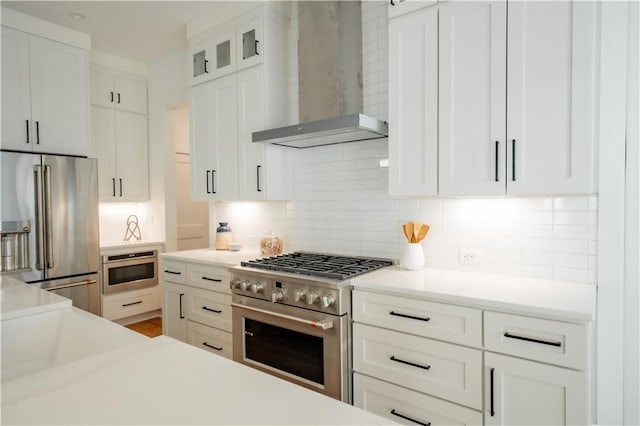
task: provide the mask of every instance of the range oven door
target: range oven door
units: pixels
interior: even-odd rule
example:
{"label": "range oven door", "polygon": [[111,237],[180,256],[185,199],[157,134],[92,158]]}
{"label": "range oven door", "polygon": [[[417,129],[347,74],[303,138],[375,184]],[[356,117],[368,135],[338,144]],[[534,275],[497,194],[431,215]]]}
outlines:
{"label": "range oven door", "polygon": [[233,359],[236,361],[345,402],[350,403],[349,357],[348,320],[347,315],[336,316],[268,302],[234,294],[232,304],[233,326]]}

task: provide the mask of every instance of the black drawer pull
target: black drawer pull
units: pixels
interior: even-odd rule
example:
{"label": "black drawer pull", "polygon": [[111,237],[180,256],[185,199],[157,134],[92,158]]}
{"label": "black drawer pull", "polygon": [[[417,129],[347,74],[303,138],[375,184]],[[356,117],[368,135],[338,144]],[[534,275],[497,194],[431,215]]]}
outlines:
{"label": "black drawer pull", "polygon": [[139,304],[143,303],[143,301],[141,300],[139,301],[133,302],[131,303],[123,304],[122,307],[126,307]]}
{"label": "black drawer pull", "polygon": [[427,423],[420,421],[405,415],[399,413],[394,409],[392,409],[389,413],[393,415],[404,419],[420,425],[423,426],[431,426],[431,422],[427,422]]}
{"label": "black drawer pull", "polygon": [[423,321],[427,322],[430,321],[430,317],[421,317],[404,314],[399,313],[392,311],[389,314],[393,316],[396,316],[406,318]]}
{"label": "black drawer pull", "polygon": [[506,332],[505,331],[504,336],[504,337],[535,343],[547,345],[557,347],[561,347],[563,342],[549,341],[532,338],[517,335]]}
{"label": "black drawer pull", "polygon": [[164,270],[165,274],[166,273],[177,275],[181,275],[181,272],[177,272],[169,270]]}
{"label": "black drawer pull", "polygon": [[184,293],[180,293],[179,296],[179,317],[180,319],[184,319],[183,306],[183,298],[185,295]]}
{"label": "black drawer pull", "polygon": [[494,374],[495,368],[491,368],[490,371],[490,413],[491,417],[495,417],[494,393]]}
{"label": "black drawer pull", "polygon": [[202,345],[218,351],[224,350],[223,349],[223,347],[218,347],[211,345],[206,342],[203,342]]}
{"label": "black drawer pull", "polygon": [[201,279],[204,280],[215,282],[222,282],[222,280],[221,279],[217,279],[211,278],[204,276],[202,276]]}
{"label": "black drawer pull", "polygon": [[28,144],[30,143],[29,132],[29,120],[26,120],[26,143]]}
{"label": "black drawer pull", "polygon": [[203,306],[202,309],[210,312],[219,313],[217,314],[222,313],[222,310],[217,310],[210,308],[206,306]]}
{"label": "black drawer pull", "polygon": [[408,365],[426,370],[428,370],[432,367],[429,365],[423,365],[400,359],[395,357],[396,356],[391,356],[389,359],[396,362]]}

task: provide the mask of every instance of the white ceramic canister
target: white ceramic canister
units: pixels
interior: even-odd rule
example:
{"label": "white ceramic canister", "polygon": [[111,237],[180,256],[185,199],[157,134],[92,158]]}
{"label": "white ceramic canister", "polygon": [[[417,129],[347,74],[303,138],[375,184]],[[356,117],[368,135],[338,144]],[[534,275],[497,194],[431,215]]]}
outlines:
{"label": "white ceramic canister", "polygon": [[403,248],[400,260],[400,265],[404,268],[408,270],[419,270],[423,268],[425,260],[424,255],[424,251],[421,243],[406,243]]}

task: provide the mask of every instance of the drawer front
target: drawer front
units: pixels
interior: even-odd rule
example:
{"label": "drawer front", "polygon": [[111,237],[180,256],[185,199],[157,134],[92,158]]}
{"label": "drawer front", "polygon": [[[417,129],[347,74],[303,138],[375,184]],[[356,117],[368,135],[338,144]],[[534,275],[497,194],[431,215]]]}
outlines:
{"label": "drawer front", "polygon": [[189,265],[188,270],[188,285],[208,290],[218,291],[227,294],[231,294],[230,287],[230,277],[226,268],[202,266],[200,265]]}
{"label": "drawer front", "polygon": [[181,284],[185,284],[187,279],[186,269],[186,265],[185,263],[168,260],[161,259],[161,276],[163,281],[176,283]]}
{"label": "drawer front", "polygon": [[390,419],[402,424],[412,425],[419,424],[428,424],[432,426],[443,425],[481,425],[483,421],[482,413],[474,410],[451,403],[414,391],[372,378],[356,373],[354,373],[354,405],[365,410]]}
{"label": "drawer front", "polygon": [[114,320],[136,315],[155,310],[160,308],[158,293],[158,286],[107,296],[103,296],[103,317],[110,320]]}
{"label": "drawer front", "polygon": [[195,288],[188,288],[187,305],[188,319],[206,325],[224,330],[230,332],[232,331],[231,318],[231,296]]}
{"label": "drawer front", "polygon": [[354,323],[353,350],[353,367],[355,371],[415,390],[462,404],[477,409],[481,409],[482,355],[481,351],[424,338],[376,328]]}
{"label": "drawer front", "polygon": [[195,346],[221,356],[232,359],[233,355],[232,338],[232,334],[224,331],[206,326],[190,321],[188,321],[188,343]]}
{"label": "drawer front", "polygon": [[482,315],[481,310],[399,297],[359,291],[355,290],[353,294],[353,319],[357,322],[374,325],[403,332],[476,347],[482,346]]}
{"label": "drawer front", "polygon": [[485,349],[493,351],[580,370],[588,370],[590,357],[590,327],[586,324],[577,324],[499,313],[485,311],[484,316],[485,338]]}

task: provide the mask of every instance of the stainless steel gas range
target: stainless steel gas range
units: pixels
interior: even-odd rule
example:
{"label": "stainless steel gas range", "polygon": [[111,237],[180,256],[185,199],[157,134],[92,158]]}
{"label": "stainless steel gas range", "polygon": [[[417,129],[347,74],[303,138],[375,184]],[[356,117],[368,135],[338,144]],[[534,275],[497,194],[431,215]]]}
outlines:
{"label": "stainless steel gas range", "polygon": [[351,385],[350,372],[351,352],[350,341],[351,301],[350,278],[392,265],[392,260],[373,258],[351,257],[303,252],[295,252],[283,255],[244,262],[238,267],[230,268],[232,297],[234,360],[346,402],[351,403]]}

